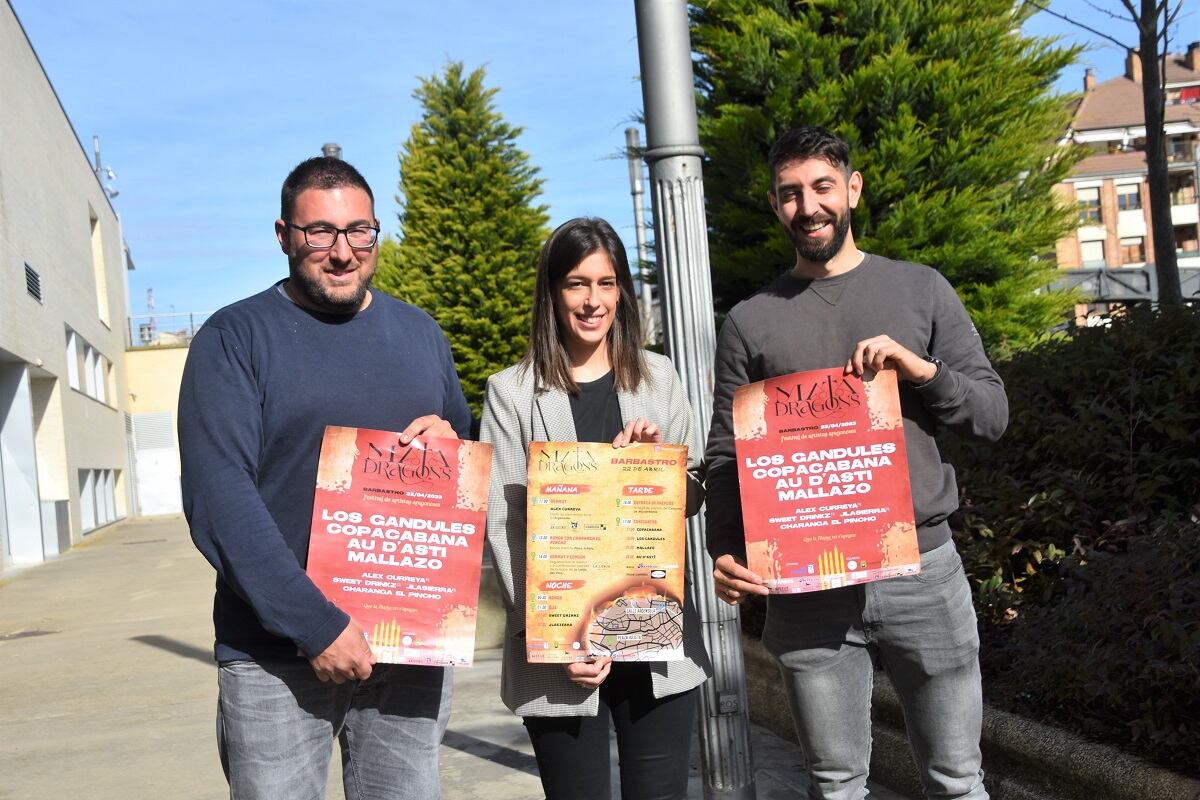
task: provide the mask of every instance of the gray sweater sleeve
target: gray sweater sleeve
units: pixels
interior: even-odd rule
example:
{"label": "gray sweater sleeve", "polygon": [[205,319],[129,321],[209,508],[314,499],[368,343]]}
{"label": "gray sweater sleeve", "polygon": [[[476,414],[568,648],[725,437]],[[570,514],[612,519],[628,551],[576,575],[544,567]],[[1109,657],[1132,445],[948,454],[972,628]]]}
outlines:
{"label": "gray sweater sleeve", "polygon": [[1003,383],[986,356],[980,338],[961,301],[948,281],[938,273],[931,271],[933,282],[929,299],[933,304],[933,330],[928,354],[941,359],[943,366],[931,380],[913,388],[926,407],[940,423],[959,435],[989,441],[997,441],[1006,429],[1008,421],[1008,403]]}
{"label": "gray sweater sleeve", "polygon": [[705,453],[706,473],[706,534],[708,551],[714,559],[726,553],[745,558],[745,548],[732,416],[732,399],[736,389],[749,383],[749,352],[733,318],[727,316],[719,335],[715,359],[713,414]]}

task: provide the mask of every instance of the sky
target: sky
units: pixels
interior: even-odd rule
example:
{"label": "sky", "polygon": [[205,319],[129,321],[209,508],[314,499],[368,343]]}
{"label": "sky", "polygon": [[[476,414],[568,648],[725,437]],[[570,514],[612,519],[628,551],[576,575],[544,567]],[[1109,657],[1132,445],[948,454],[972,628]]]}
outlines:
{"label": "sky", "polygon": [[[487,68],[487,85],[500,89],[494,103],[508,122],[524,129],[517,142],[539,169],[552,226],[582,214],[606,217],[632,248],[635,233],[623,134],[641,110],[635,19],[631,0],[485,2],[464,0],[362,0],[354,5],[317,0],[211,0],[205,3],[135,0],[10,0],[91,161],[93,134],[100,137],[103,164],[116,172],[114,201],[136,268],[129,276],[131,315],[145,314],[147,289],[153,289],[156,314],[208,312],[261,290],[287,274],[274,234],[280,183],[294,165],[334,141],[373,186],[384,233],[396,233],[398,154],[421,110],[412,96],[420,78],[439,74],[450,60]],[[1124,55],[1116,47],[1041,13],[1025,30],[1096,45],[1058,82],[1061,91],[1079,91],[1085,66],[1095,66],[1100,81],[1121,74]],[[1051,7],[1124,40],[1135,41],[1132,26],[1102,16],[1084,0],[1054,0]]]}

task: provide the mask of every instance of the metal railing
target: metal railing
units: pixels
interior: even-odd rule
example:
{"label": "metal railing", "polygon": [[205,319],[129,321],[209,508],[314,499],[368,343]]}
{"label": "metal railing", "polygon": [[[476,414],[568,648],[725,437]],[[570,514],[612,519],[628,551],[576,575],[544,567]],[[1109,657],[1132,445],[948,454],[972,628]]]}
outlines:
{"label": "metal railing", "polygon": [[[1059,269],[1060,278],[1050,288],[1059,289],[1077,289],[1092,302],[1124,302],[1153,301],[1157,299],[1157,279],[1153,263],[1138,267],[1125,267],[1094,269]],[[1180,266],[1179,271],[1183,297],[1187,300],[1200,300],[1200,267]]]}
{"label": "metal railing", "polygon": [[140,315],[132,315],[127,318],[126,344],[128,348],[138,348],[186,346],[213,312],[173,312],[164,314]]}

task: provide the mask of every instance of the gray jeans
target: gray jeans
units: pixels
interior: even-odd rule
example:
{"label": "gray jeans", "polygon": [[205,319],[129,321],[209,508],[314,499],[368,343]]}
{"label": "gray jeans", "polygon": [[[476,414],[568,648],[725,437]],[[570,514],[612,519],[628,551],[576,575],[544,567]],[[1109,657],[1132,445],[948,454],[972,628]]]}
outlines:
{"label": "gray jeans", "polygon": [[452,670],[434,667],[376,664],[370,679],[339,684],[319,681],[307,660],[273,662],[234,661],[221,664],[218,673],[219,694],[217,720],[218,745],[232,800],[320,800],[324,797],[333,742],[337,737],[341,748],[345,797],[349,800],[435,800],[441,796],[438,774],[438,749],[448,721],[452,681]]}
{"label": "gray jeans", "polygon": [[812,800],[860,800],[865,797],[871,746],[870,710],[875,658],[892,681],[902,703],[908,733],[927,798],[986,799],[979,745],[982,709],[977,623],[961,561],[951,541],[921,556],[921,574],[806,594],[771,596],[762,643],[779,661],[799,740],[805,753],[812,782]]}

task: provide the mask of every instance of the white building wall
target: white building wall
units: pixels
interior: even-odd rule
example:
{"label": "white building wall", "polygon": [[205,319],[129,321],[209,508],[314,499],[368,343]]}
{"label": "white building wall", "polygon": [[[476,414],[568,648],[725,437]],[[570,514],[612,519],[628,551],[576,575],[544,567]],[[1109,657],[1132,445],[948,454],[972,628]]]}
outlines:
{"label": "white building wall", "polygon": [[[42,502],[69,501],[69,541],[78,542],[84,531],[80,500],[82,470],[112,470],[115,484],[128,463],[122,412],[128,408],[128,391],[123,354],[126,308],[123,248],[118,219],[67,116],[9,4],[0,5],[0,211],[0,362],[24,364],[34,387],[33,419]],[[111,390],[94,397],[70,386],[67,335],[73,330],[112,366]],[[32,266],[40,276],[41,303],[26,291],[25,264]],[[77,372],[76,383],[83,386],[86,376]],[[98,274],[96,257],[104,262]],[[122,497],[114,505],[124,510]],[[0,566],[9,558],[0,553]],[[7,497],[10,515],[13,497]]]}

